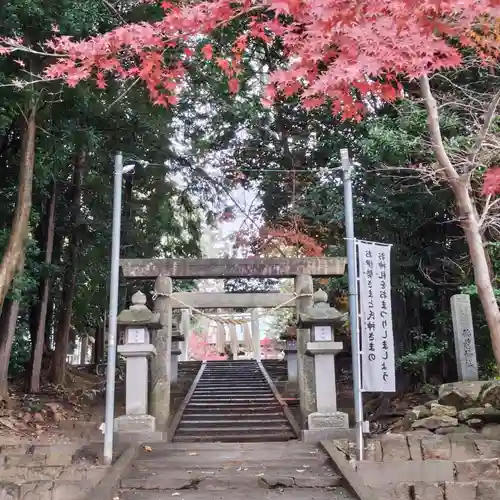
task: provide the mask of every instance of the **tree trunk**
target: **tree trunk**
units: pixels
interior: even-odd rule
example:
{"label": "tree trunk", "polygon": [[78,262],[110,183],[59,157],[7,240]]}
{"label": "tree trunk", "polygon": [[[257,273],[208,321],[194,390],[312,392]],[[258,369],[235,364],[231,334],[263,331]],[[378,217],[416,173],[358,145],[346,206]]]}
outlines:
{"label": "tree trunk", "polygon": [[32,186],[34,167],[36,132],[36,106],[33,104],[23,116],[21,128],[21,153],[18,194],[16,208],[10,237],[0,265],[0,312],[2,309],[3,304],[20,263],[23,259],[25,248],[25,242],[28,232],[28,228],[32,202]]}
{"label": "tree trunk", "polygon": [[98,326],[95,331],[94,353],[94,357],[93,361],[96,365],[102,362],[104,357],[105,344],[105,340],[104,338],[106,326],[105,322],[104,322]]}
{"label": "tree trunk", "polygon": [[490,333],[493,351],[498,368],[500,365],[500,312],[495,295],[489,268],[487,252],[483,240],[475,208],[468,188],[463,182],[453,183],[452,188],[456,198],[462,227],[465,235],[474,272],[474,277],[478,295],[480,301],[483,309]]}
{"label": "tree trunk", "polygon": [[79,221],[81,205],[81,189],[85,157],[82,152],[76,156],[74,164],[73,181],[71,204],[70,231],[67,252],[67,261],[64,274],[61,304],[58,323],[55,335],[55,350],[52,358],[51,379],[54,384],[63,385],[65,380],[66,372],[66,358],[68,353],[69,333],[71,327],[72,311],[76,283],[79,240]]}
{"label": "tree trunk", "polygon": [[[32,359],[30,372],[29,393],[37,393],[40,391],[40,383],[43,353],[44,349],[46,320],[49,301],[49,294],[51,287],[51,279],[50,275],[46,275],[41,285],[41,291],[39,297],[38,313],[34,347],[32,351]],[[46,225],[45,255],[44,262],[47,266],[51,264],[54,244],[55,218],[56,198],[56,183],[53,182],[52,192],[48,204],[46,214],[48,218]]]}
{"label": "tree trunk", "polygon": [[4,302],[4,306],[0,318],[0,401],[8,399],[8,372],[11,350],[14,338],[20,304],[18,300],[12,300],[7,298]]}
{"label": "tree trunk", "polygon": [[[7,298],[5,300],[5,307],[2,308],[2,312],[0,316],[0,401],[8,399],[8,370],[12,346],[14,339],[19,311],[20,304],[19,300],[14,300]],[[23,255],[16,271],[21,274],[24,269],[25,259]]]}
{"label": "tree trunk", "polygon": [[500,311],[496,299],[488,265],[487,252],[483,242],[479,220],[477,213],[477,208],[470,194],[470,176],[468,172],[460,176],[452,163],[445,149],[441,133],[437,103],[432,93],[428,77],[424,76],[419,80],[428,116],[428,125],[433,148],[439,167],[442,171],[442,175],[449,184],[455,196],[461,226],[464,232],[474,273],[475,282],[490,334],[493,352],[497,365],[500,370]]}

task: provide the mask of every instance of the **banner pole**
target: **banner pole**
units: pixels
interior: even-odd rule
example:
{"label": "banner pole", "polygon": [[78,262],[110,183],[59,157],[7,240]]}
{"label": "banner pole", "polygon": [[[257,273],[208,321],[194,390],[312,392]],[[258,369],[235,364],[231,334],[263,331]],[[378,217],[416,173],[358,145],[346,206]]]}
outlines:
{"label": "banner pole", "polygon": [[363,460],[364,449],[363,434],[363,405],[361,387],[361,376],[360,351],[357,308],[358,304],[357,277],[357,268],[354,229],[353,201],[352,190],[352,176],[354,168],[349,159],[349,154],[347,148],[340,151],[343,175],[345,220],[346,234],[348,281],[349,303],[349,322],[351,334],[353,385],[355,412],[356,448],[358,460]]}

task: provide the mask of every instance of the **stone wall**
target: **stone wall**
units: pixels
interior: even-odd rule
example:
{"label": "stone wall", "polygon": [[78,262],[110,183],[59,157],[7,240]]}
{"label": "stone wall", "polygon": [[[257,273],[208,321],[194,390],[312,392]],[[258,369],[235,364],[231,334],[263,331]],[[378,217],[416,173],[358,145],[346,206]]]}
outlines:
{"label": "stone wall", "polygon": [[500,498],[500,441],[485,439],[476,434],[435,435],[429,432],[412,432],[414,433],[389,435],[367,440],[366,447],[365,460],[354,464],[364,483],[374,491],[374,497],[378,500],[496,500]]}

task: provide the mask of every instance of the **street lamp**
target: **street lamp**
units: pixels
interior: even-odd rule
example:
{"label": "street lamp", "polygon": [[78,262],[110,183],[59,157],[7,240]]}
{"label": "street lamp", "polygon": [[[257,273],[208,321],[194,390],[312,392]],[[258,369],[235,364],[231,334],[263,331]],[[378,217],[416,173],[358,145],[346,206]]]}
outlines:
{"label": "street lamp", "polygon": [[106,397],[104,431],[104,461],[106,466],[112,464],[113,449],[114,413],[115,383],[117,332],[118,298],[119,292],[119,270],[120,248],[121,218],[122,192],[122,181],[123,175],[132,172],[135,166],[132,164],[123,166],[123,157],[121,151],[115,155],[114,170],[113,207],[112,238],[112,246],[110,280],[109,316],[108,337],[107,366]]}

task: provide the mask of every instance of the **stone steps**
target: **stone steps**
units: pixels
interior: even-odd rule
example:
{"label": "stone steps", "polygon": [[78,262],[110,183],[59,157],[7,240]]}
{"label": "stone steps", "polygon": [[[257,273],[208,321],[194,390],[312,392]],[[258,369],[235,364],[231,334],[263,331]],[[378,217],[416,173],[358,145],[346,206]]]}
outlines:
{"label": "stone steps", "polygon": [[8,500],[27,500],[33,498],[44,500],[81,500],[99,482],[104,478],[108,471],[108,467],[97,465],[97,454],[89,447],[82,447],[72,444],[68,445],[38,446],[26,445],[15,447],[1,447],[0,455],[0,498]]}
{"label": "stone steps", "polygon": [[[344,488],[339,488],[333,492],[329,489],[315,489],[305,490],[300,488],[286,492],[286,497],[280,489],[272,489],[268,490],[252,488],[241,488],[207,493],[207,491],[199,491],[195,489],[183,490],[181,500],[274,500],[314,500],[353,500],[353,497]],[[172,500],[172,490],[128,490],[121,493],[120,500]]]}
{"label": "stone steps", "polygon": [[184,414],[187,415],[186,420],[218,420],[222,418],[225,419],[233,419],[258,420],[263,418],[268,420],[279,419],[283,419],[283,413],[279,411],[266,413],[264,412],[261,413],[257,412],[245,411],[247,412],[222,412],[216,413],[212,412],[209,414],[205,413],[191,412]]}
{"label": "stone steps", "polygon": [[151,453],[141,451],[125,476],[121,479],[120,490],[117,495],[120,500],[166,500],[176,496],[185,500],[354,500],[353,496],[342,485],[341,479],[331,468],[325,454],[315,446],[302,443],[295,440],[286,442],[252,443],[151,443]]}
{"label": "stone steps", "polygon": [[272,471],[265,470],[261,472],[257,470],[248,471],[242,468],[235,474],[234,470],[228,471],[212,470],[214,471],[204,470],[159,472],[153,471],[136,472],[128,475],[121,482],[121,487],[129,489],[139,488],[153,490],[181,490],[198,481],[197,490],[223,489],[229,485],[233,488],[258,488],[263,484],[279,484],[290,488],[296,485],[303,488],[332,488],[340,485],[342,479],[332,472],[320,474],[304,472],[296,473],[296,477],[291,477],[289,473],[279,469]]}
{"label": "stone steps", "polygon": [[183,420],[182,424],[184,428],[187,427],[207,427],[224,425],[228,425],[232,427],[245,427],[250,426],[263,418],[265,418],[267,422],[280,423],[283,425],[288,426],[288,422],[286,418],[281,415],[270,416],[265,414],[262,416],[251,418],[244,417],[237,418],[233,415],[230,414],[226,417],[219,415],[221,419],[207,419],[202,416],[196,419],[191,418]]}
{"label": "stone steps", "polygon": [[233,429],[234,432],[220,433],[216,435],[212,434],[208,435],[206,434],[195,436],[188,434],[187,435],[177,434],[172,441],[179,442],[211,442],[232,443],[236,442],[240,443],[253,442],[262,442],[285,441],[297,438],[292,431],[284,432],[280,432],[279,430],[275,429],[268,433],[248,431],[248,429],[244,435],[245,430],[241,429]]}
{"label": "stone steps", "polygon": [[213,413],[218,413],[235,412],[239,413],[244,412],[248,412],[275,413],[282,410],[281,406],[277,403],[273,405],[265,404],[259,404],[247,405],[240,403],[223,402],[203,403],[199,402],[195,403],[193,401],[185,411],[184,415],[188,414],[191,412],[196,412],[209,411]]}
{"label": "stone steps", "polygon": [[291,426],[257,362],[244,360],[240,361],[208,362],[183,413],[173,437],[174,442],[204,441],[233,442],[284,441],[297,438]]}

